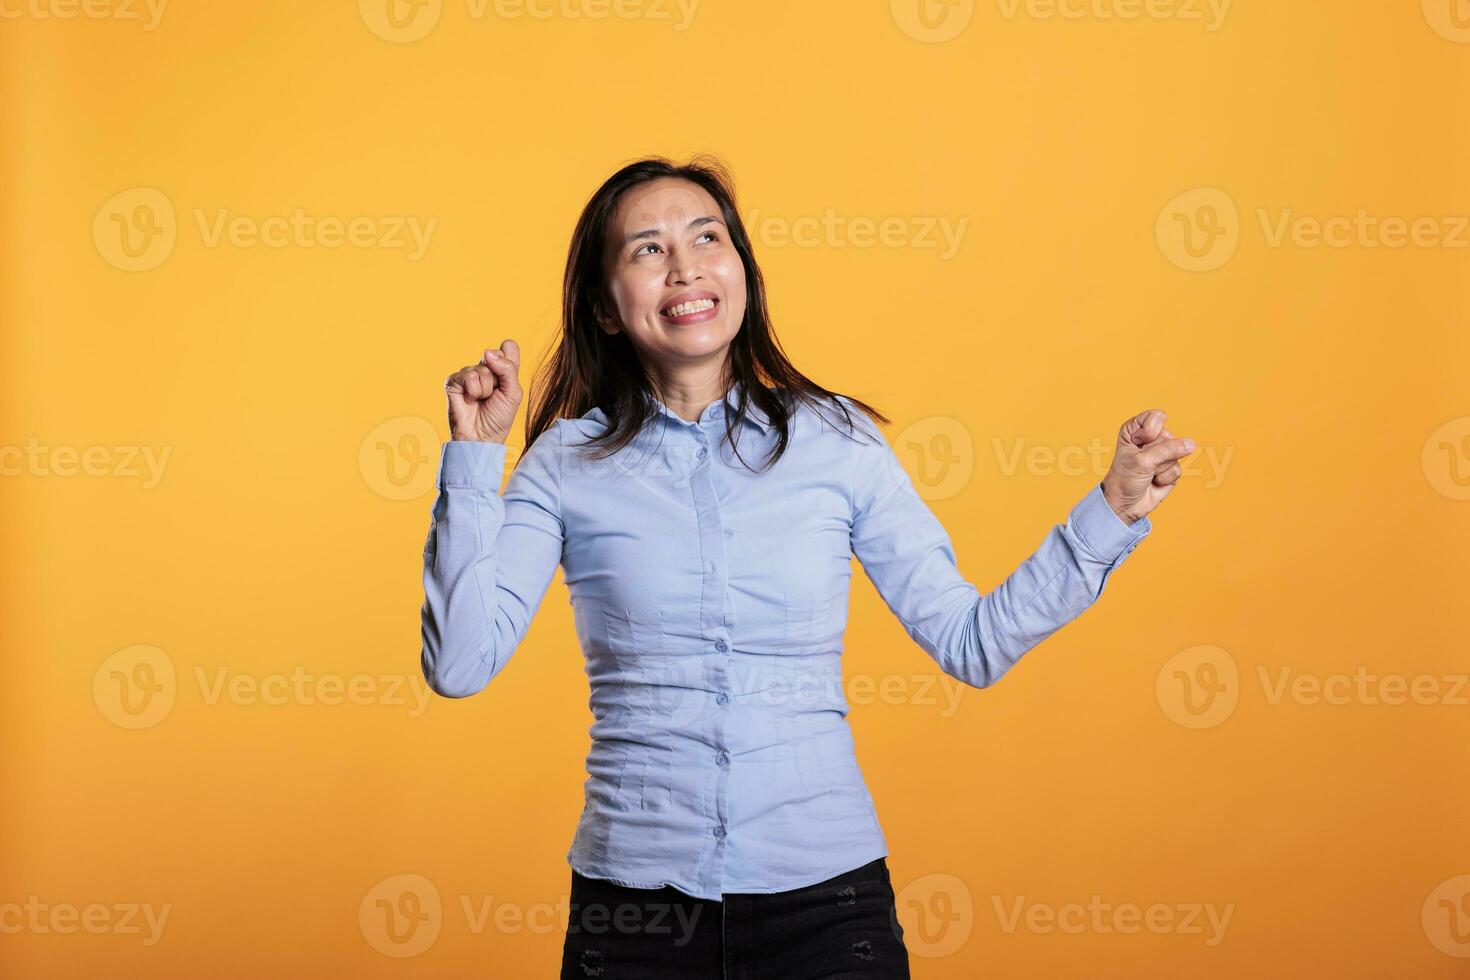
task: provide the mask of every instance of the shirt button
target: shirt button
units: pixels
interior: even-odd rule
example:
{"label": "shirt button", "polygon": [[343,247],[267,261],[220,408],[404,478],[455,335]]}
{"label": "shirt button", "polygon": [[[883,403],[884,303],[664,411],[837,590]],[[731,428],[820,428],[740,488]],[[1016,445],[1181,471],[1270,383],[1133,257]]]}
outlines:
{"label": "shirt button", "polygon": [[715,644],[715,649],[720,652],[727,652],[728,646],[724,640],[717,640]]}
{"label": "shirt button", "polygon": [[727,765],[729,760],[728,754],[722,751],[716,755],[716,764],[723,767]]}
{"label": "shirt button", "polygon": [[713,830],[713,836],[717,838],[722,838],[726,835],[726,831],[724,825],[717,825]]}
{"label": "shirt button", "polygon": [[717,696],[716,700],[718,704],[723,705],[728,704],[729,698],[726,694],[722,692]]}
{"label": "shirt button", "polygon": [[696,459],[703,460],[707,454],[707,450],[701,447],[696,454]]}

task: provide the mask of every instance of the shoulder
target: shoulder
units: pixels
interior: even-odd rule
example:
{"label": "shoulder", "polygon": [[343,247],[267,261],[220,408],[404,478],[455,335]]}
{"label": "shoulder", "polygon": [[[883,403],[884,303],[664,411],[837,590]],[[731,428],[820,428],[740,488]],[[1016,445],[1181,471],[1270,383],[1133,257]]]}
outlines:
{"label": "shoulder", "polygon": [[562,468],[562,456],[564,440],[561,421],[556,421],[541,432],[532,442],[519,452],[515,460],[514,472],[526,471],[559,478]]}
{"label": "shoulder", "polygon": [[889,467],[892,450],[877,423],[847,396],[836,394],[818,397],[813,405],[804,401],[792,414],[792,449],[802,455],[808,465],[821,468],[828,478],[844,482],[851,492],[865,482],[864,474],[881,473]]}
{"label": "shoulder", "polygon": [[572,418],[561,418],[554,421],[548,432],[555,431],[560,444],[566,446],[573,445],[592,437],[599,435],[609,426],[599,412]]}
{"label": "shoulder", "polygon": [[547,457],[553,456],[559,453],[565,441],[563,428],[566,420],[555,420],[540,433],[526,448],[523,453],[523,457],[529,457],[533,455]]}
{"label": "shoulder", "polygon": [[819,423],[826,429],[830,429],[835,437],[851,441],[855,450],[861,448],[869,450],[887,448],[887,440],[875,421],[847,396],[839,394],[833,396],[824,407],[824,416]]}

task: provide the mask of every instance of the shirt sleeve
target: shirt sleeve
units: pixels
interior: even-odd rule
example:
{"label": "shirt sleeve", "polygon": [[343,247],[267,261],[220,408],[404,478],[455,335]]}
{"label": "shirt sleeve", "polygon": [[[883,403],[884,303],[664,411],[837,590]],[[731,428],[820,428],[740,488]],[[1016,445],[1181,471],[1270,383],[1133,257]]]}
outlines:
{"label": "shirt sleeve", "polygon": [[1147,516],[1127,525],[1103,498],[1099,482],[1072,508],[1065,523],[1052,526],[1036,551],[990,593],[983,594],[960,574],[949,535],[917,491],[902,464],[869,416],[851,407],[860,430],[878,442],[854,447],[851,547],[883,599],[913,639],[951,676],[976,688],[993,684],[1027,651],[1078,616],[1098,598],[1109,575],[1152,529]]}
{"label": "shirt sleeve", "polygon": [[499,490],[508,450],[505,444],[455,440],[443,444],[430,530],[423,554],[422,669],[430,688],[444,697],[461,698],[480,692],[504,667],[523,638],[562,557],[564,531],[561,513],[561,449],[559,425],[543,432],[520,458],[502,494]]}

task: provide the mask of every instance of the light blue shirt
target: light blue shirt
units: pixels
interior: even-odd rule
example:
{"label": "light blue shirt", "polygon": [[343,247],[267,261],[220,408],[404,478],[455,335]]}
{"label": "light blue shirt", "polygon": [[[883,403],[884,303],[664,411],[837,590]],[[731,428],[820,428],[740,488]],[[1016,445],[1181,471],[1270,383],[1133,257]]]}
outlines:
{"label": "light blue shirt", "polygon": [[[854,555],[909,635],[948,675],[976,688],[994,683],[1024,654],[1096,601],[1108,576],[1151,530],[1148,517],[1125,525],[1094,485],[1003,584],[984,595],[960,574],[949,537],[872,419],[847,403],[867,441],[854,441],[804,405],[793,415],[789,450],[769,472],[753,473],[731,455],[722,412],[732,411],[738,388],[690,422],[663,406],[622,452],[600,462],[580,457],[576,446],[608,424],[602,409],[555,422],[527,448],[501,493],[506,445],[452,440],[442,449],[432,527],[425,547],[422,668],[433,691],[454,699],[477,693],[506,668],[561,564],[590,685],[591,737],[583,811],[567,859],[578,872],[636,888],[672,886],[697,897],[718,900],[724,892],[775,892],[811,885],[889,854],[886,840],[855,755],[840,662]],[[736,440],[741,454],[757,468],[778,435],[752,403]]]}

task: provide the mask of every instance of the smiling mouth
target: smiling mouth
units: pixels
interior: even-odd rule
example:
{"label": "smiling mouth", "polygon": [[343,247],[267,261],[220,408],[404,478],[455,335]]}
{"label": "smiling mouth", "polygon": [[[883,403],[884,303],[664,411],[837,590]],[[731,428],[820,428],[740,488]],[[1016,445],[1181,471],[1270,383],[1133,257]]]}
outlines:
{"label": "smiling mouth", "polygon": [[662,316],[675,320],[711,310],[715,308],[719,301],[715,299],[701,299],[675,305],[660,311]]}

